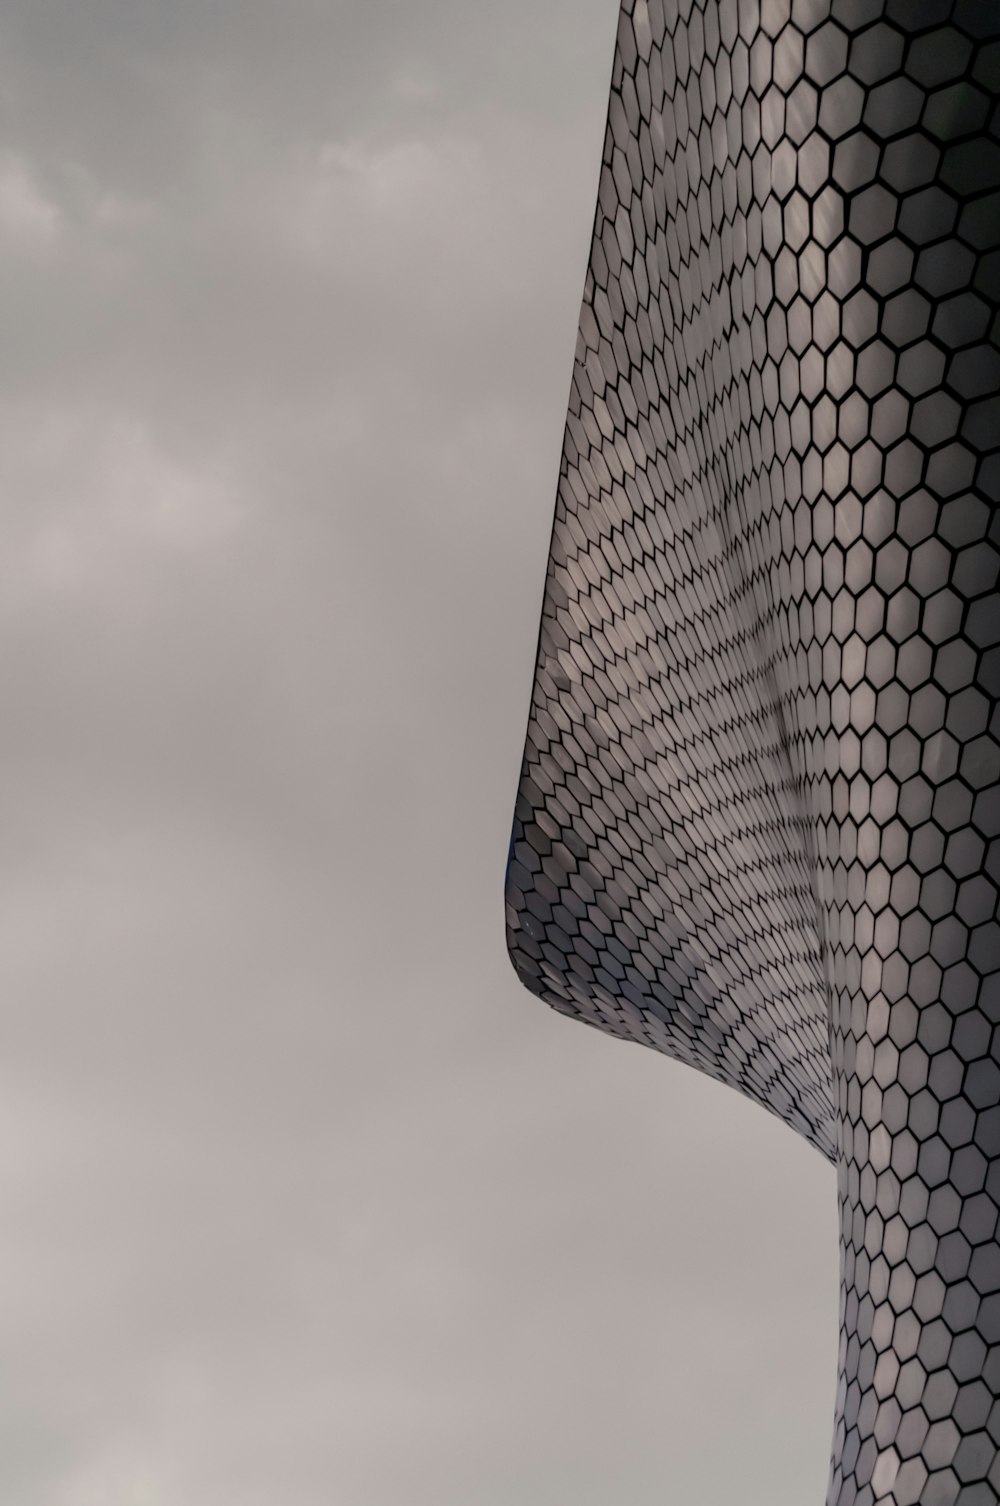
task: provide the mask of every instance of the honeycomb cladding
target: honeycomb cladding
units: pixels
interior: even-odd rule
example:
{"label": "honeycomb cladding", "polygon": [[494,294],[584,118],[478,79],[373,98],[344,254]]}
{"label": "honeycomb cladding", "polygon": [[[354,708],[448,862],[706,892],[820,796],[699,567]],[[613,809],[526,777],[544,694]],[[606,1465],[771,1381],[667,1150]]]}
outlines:
{"label": "honeycomb cladding", "polygon": [[801,1133],[838,1166],[842,1259],[839,1379],[828,1506],[983,1506],[1000,1501],[1000,998],[997,887],[1000,880],[1000,398],[1000,7],[987,0],[627,0],[621,7],[596,216],[565,433],[534,686],[507,876],[508,948],[523,983],[560,1012],[662,1051],[741,1091]]}

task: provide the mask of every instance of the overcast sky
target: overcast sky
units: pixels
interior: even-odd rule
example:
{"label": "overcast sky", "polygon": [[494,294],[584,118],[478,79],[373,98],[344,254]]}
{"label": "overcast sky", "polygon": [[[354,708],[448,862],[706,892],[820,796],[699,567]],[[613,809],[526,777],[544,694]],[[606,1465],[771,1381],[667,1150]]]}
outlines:
{"label": "overcast sky", "polygon": [[0,28],[0,151],[3,840],[0,880],[0,1497],[7,1506],[609,1506],[796,1506],[823,1499],[833,1410],[837,1335],[836,1178],[816,1153],[766,1113],[675,1063],[562,1020],[520,989],[504,954],[502,880],[524,729],[580,295],[588,254],[616,22],[615,0],[419,0],[5,0]]}

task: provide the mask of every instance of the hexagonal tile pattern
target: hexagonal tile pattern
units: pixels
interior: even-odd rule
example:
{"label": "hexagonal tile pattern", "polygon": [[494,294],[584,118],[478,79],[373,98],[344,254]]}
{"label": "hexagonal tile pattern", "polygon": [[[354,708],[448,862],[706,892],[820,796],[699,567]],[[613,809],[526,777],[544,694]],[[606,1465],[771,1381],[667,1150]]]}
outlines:
{"label": "hexagonal tile pattern", "polygon": [[983,1506],[1000,1500],[1000,928],[1000,506],[1000,7],[984,0],[626,0],[621,9],[597,209],[571,389],[533,695],[507,875],[508,948],[523,983],[558,1010],[614,1035],[648,1044],[738,1089],[792,1126],[838,1166],[842,1251],[840,1370],[828,1506]]}

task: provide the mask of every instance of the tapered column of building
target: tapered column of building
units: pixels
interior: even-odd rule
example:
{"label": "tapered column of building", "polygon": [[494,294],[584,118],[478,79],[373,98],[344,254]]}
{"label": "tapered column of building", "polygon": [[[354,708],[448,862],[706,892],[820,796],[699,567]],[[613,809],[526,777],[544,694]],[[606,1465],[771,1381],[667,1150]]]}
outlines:
{"label": "tapered column of building", "polygon": [[793,1126],[838,1165],[842,1244],[841,1350],[829,1506],[980,1506],[1000,1500],[1000,930],[996,924],[1000,864],[1000,347],[1000,8],[981,0],[626,0],[621,9],[594,235],[574,365],[536,674],[506,885],[510,953],[524,983],[561,1012],[664,1051],[737,1088]]}

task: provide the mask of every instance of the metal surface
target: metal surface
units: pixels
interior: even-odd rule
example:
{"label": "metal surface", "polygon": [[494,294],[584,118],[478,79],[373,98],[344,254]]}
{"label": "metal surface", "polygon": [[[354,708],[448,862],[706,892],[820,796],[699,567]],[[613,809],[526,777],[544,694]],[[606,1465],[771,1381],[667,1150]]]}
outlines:
{"label": "metal surface", "polygon": [[580,321],[534,687],[506,888],[510,954],[524,983],[561,1012],[663,1051],[736,1088],[782,1118],[838,1165],[842,1239],[842,1331],[829,1506],[980,1506],[1000,1500],[1000,1074],[997,885],[1000,880],[1000,602],[1000,401],[999,7],[981,0],[709,0],[703,4],[626,1],[621,11],[592,251]]}

